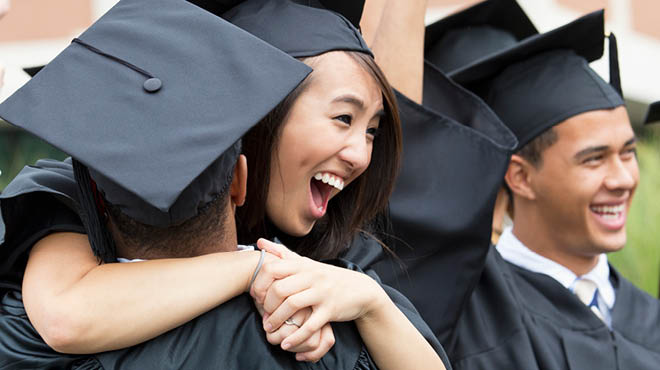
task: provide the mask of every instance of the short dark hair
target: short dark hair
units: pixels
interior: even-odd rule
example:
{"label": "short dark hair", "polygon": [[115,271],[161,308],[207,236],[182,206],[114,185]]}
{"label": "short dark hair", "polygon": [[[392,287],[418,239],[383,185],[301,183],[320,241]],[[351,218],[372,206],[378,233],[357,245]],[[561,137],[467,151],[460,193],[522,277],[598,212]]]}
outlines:
{"label": "short dark hair", "polygon": [[166,227],[160,227],[143,224],[133,219],[122,212],[119,207],[108,203],[106,208],[111,222],[110,231],[115,241],[122,249],[129,250],[141,258],[153,259],[158,258],[167,258],[190,257],[198,255],[197,251],[201,245],[211,242],[216,243],[225,240],[226,233],[225,226],[228,215],[227,208],[227,203],[229,199],[229,185],[224,191],[200,209],[197,215],[179,224]]}
{"label": "short dark hair", "polygon": [[549,147],[558,141],[558,135],[554,127],[551,127],[536,137],[520,149],[517,154],[532,164],[535,168],[539,168],[542,164],[542,153]]}
{"label": "short dark hair", "polygon": [[[385,76],[372,57],[364,53],[347,51],[348,55],[376,81],[382,92],[385,114],[381,119],[378,137],[374,140],[371,161],[365,172],[354,181],[350,186],[338,193],[329,205],[326,215],[316,223],[309,234],[303,237],[283,240],[288,247],[300,254],[318,260],[337,257],[361,228],[368,226],[372,220],[386,209],[398,173],[402,148],[402,138],[401,127],[395,95]],[[243,137],[243,152],[247,155],[248,167],[253,175],[252,180],[247,182],[247,195],[245,205],[237,209],[236,221],[239,244],[255,243],[259,237],[270,238],[275,237],[269,229],[265,206],[268,194],[271,162],[281,133],[282,125],[296,99],[305,89],[314,75],[313,71],[286,99]]]}

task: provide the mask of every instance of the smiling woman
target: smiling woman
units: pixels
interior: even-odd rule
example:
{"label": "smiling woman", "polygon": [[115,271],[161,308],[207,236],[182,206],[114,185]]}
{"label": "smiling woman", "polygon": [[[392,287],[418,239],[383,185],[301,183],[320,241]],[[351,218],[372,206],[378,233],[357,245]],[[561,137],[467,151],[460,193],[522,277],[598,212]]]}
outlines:
{"label": "smiling woman", "polygon": [[385,78],[370,56],[356,52],[331,52],[324,55],[302,59],[315,70],[285,101],[244,137],[244,151],[248,159],[248,168],[259,169],[260,181],[248,181],[246,204],[237,210],[239,243],[252,244],[260,237],[278,237],[299,253],[317,259],[336,257],[347,245],[357,229],[385,208],[398,170],[401,148],[401,130],[394,95]]}

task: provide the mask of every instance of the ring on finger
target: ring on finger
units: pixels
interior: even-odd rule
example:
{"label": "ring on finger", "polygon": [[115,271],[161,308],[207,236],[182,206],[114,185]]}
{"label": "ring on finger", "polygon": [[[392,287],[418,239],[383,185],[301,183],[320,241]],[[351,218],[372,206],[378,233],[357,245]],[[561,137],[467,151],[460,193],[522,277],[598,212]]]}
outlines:
{"label": "ring on finger", "polygon": [[284,323],[289,325],[293,325],[299,328],[301,327],[301,325],[297,323],[291,318],[290,318],[286,320],[285,319]]}

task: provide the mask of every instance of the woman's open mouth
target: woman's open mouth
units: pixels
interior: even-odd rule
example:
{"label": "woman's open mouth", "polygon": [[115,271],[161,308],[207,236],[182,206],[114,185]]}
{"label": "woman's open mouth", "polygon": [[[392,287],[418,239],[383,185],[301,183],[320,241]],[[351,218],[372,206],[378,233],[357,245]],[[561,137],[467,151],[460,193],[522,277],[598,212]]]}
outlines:
{"label": "woman's open mouth", "polygon": [[344,186],[344,180],[336,175],[326,172],[317,172],[310,180],[310,200],[313,216],[316,218],[320,218],[324,216],[327,210],[327,206],[330,198],[330,195],[333,189],[342,190]]}

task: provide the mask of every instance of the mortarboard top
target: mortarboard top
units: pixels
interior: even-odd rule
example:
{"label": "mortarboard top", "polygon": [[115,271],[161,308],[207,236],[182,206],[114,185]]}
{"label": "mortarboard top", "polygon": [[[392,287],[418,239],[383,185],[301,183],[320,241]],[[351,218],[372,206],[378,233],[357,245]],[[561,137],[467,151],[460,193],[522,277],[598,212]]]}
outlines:
{"label": "mortarboard top", "polygon": [[67,153],[86,166],[90,174],[108,201],[118,206],[125,214],[142,223],[162,227],[182,222],[196,215],[198,211],[226,188],[240,149],[239,138],[273,108],[309,74],[310,68],[226,21],[190,3],[178,0],[121,0],[51,62],[29,82],[0,106],[0,117],[32,133]]}
{"label": "mortarboard top", "polygon": [[660,101],[655,102],[650,104],[648,109],[644,120],[644,124],[648,124],[660,121]]}
{"label": "mortarboard top", "polygon": [[[232,23],[296,58],[309,57],[336,50],[355,51],[372,54],[362,37],[358,29],[345,17],[341,14],[322,7],[326,3],[331,4],[330,0],[321,2],[317,0],[300,0],[296,1],[288,0],[247,0],[225,13],[223,17]],[[349,17],[354,18],[360,14],[365,1],[359,0],[354,3],[344,6],[347,1],[341,1],[330,9],[338,11],[347,11]]]}
{"label": "mortarboard top", "polygon": [[531,21],[515,0],[487,0],[439,20],[426,27],[425,40],[425,58],[451,77],[457,70],[493,53],[509,47],[526,38],[539,33]]}
{"label": "mortarboard top", "polygon": [[589,67],[588,63],[601,57],[604,49],[604,12],[600,10],[586,15],[570,23],[551,31],[526,38],[513,46],[482,59],[455,73],[451,78],[479,94],[518,138],[519,144],[518,149],[549,128],[575,115],[593,110],[613,108],[624,104],[618,85],[618,65],[615,42],[610,37],[610,76],[615,86],[608,84]]}

